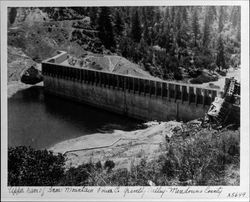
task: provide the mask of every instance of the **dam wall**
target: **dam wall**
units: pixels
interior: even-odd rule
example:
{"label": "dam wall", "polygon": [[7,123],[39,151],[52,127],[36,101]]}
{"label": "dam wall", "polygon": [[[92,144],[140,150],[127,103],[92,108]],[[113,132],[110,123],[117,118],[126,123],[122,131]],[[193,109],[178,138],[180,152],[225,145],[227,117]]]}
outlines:
{"label": "dam wall", "polygon": [[[160,120],[164,121],[173,120],[180,120],[187,121],[204,116],[213,100],[221,91],[211,89],[197,88],[195,85],[164,81],[137,77],[89,69],[57,64],[50,60],[48,60],[42,63],[42,72],[44,76],[44,86],[45,92],[60,96],[84,103],[107,110],[139,119],[146,120]],[[66,57],[62,53],[62,57]]]}

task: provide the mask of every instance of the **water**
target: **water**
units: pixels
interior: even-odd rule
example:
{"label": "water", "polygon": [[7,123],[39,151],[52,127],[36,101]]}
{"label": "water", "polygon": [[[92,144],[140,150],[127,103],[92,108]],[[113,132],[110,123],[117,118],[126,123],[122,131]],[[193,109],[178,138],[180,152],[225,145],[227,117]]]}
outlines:
{"label": "water", "polygon": [[59,142],[69,139],[78,137],[83,135],[87,135],[99,132],[110,132],[116,129],[124,130],[128,131],[140,128],[142,122],[137,120],[126,117],[78,103],[52,96],[44,95],[42,87],[34,86],[33,87],[20,91],[10,98],[8,100],[8,146],[17,146],[21,145],[30,146],[37,149],[49,148],[51,146]]}

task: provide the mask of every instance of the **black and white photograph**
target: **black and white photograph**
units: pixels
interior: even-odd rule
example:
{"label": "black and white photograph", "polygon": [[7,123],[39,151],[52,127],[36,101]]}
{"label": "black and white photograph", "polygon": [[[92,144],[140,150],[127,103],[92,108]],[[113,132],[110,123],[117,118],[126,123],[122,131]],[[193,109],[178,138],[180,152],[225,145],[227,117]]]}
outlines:
{"label": "black and white photograph", "polygon": [[47,197],[51,200],[73,199],[84,200],[90,199],[113,200],[143,199],[162,200],[176,199],[183,200],[202,199],[210,197],[214,200],[249,201],[249,38],[249,18],[249,1],[212,1],[206,4],[202,1],[190,2],[177,1],[176,4],[166,2],[129,4],[124,2],[103,1],[92,3],[72,3],[65,1],[48,3],[27,1],[22,4],[13,1],[1,3],[1,112],[2,168],[1,175],[4,180],[1,185],[6,188],[3,200],[43,200]]}

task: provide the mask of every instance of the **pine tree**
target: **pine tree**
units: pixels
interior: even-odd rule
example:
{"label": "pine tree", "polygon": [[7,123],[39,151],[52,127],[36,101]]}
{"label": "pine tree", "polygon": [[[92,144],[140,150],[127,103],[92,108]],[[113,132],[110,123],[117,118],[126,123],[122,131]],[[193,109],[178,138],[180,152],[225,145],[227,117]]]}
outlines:
{"label": "pine tree", "polygon": [[142,31],[143,35],[143,37],[144,41],[148,44],[146,45],[151,45],[151,41],[149,35],[149,26],[147,17],[146,8],[147,7],[143,7],[142,12],[142,17],[144,20],[143,29],[143,33]]}
{"label": "pine tree", "polygon": [[171,54],[169,55],[174,55],[174,53],[175,49],[174,51],[175,46],[174,45],[175,41],[174,34],[175,36],[174,31],[174,30],[172,26],[171,25],[167,31],[166,29],[166,33],[165,33],[167,37],[166,38],[165,49],[166,47],[166,53]]}
{"label": "pine tree", "polygon": [[165,13],[164,13],[163,28],[164,32],[169,29],[171,19],[170,18],[170,14],[169,7],[166,7]]}
{"label": "pine tree", "polygon": [[98,28],[97,28],[99,32],[99,37],[104,46],[108,49],[113,48],[111,47],[115,48],[116,43],[115,42],[113,32],[113,28],[111,22],[110,16],[110,12],[108,7],[101,7],[101,9],[98,20]]}
{"label": "pine tree", "polygon": [[147,52],[148,48],[147,44],[143,38],[140,40],[140,42],[138,46],[138,50],[140,55],[140,59],[143,59],[145,61],[147,57]]}
{"label": "pine tree", "polygon": [[184,7],[182,9],[182,18],[184,23],[188,23],[188,16],[187,9],[188,8]]}
{"label": "pine tree", "polygon": [[178,46],[183,48],[187,48],[187,47],[189,43],[190,38],[188,25],[186,23],[182,23],[180,30],[178,31],[177,40]]}
{"label": "pine tree", "polygon": [[219,23],[218,28],[218,32],[221,33],[223,29],[224,25],[224,9],[222,5],[220,8],[220,10]]}
{"label": "pine tree", "polygon": [[223,40],[220,34],[218,41],[218,45],[217,56],[216,63],[220,70],[221,66],[224,70],[226,67],[225,57],[224,48]]}
{"label": "pine tree", "polygon": [[153,19],[154,21],[153,16],[155,16],[155,8],[152,6],[148,6],[148,8],[147,6],[145,10],[146,12],[146,18],[148,22],[149,27],[150,26],[153,26],[153,22],[154,24]]}
{"label": "pine tree", "polygon": [[122,35],[124,28],[124,24],[121,17],[120,13],[117,9],[115,16],[115,31],[117,35],[122,36]]}
{"label": "pine tree", "polygon": [[86,15],[85,8],[83,7],[72,7],[71,9],[73,10],[78,14],[82,16]]}
{"label": "pine tree", "polygon": [[155,23],[159,23],[161,18],[161,14],[159,8],[160,7],[155,7],[154,12],[154,21]]}
{"label": "pine tree", "polygon": [[97,18],[98,8],[96,7],[90,7],[89,10],[89,15],[91,22],[91,26],[95,27],[97,25],[97,21],[98,17]]}
{"label": "pine tree", "polygon": [[175,29],[177,44],[180,46],[182,46],[182,35],[183,33],[181,29],[182,29],[182,23],[183,25],[182,20],[182,12],[180,8],[178,8],[178,9],[175,21]]}
{"label": "pine tree", "polygon": [[171,6],[171,22],[174,23],[176,10],[175,9],[174,5],[172,8]]}
{"label": "pine tree", "polygon": [[170,14],[169,7],[166,7],[166,8],[164,16],[164,20],[165,22],[170,21]]}
{"label": "pine tree", "polygon": [[182,12],[180,8],[179,8],[177,12],[176,18],[175,19],[175,23],[176,29],[178,32],[181,28],[182,22]]}
{"label": "pine tree", "polygon": [[10,8],[9,17],[9,23],[12,24],[14,23],[17,13],[17,12],[16,8],[12,7],[14,8]]}
{"label": "pine tree", "polygon": [[199,33],[199,24],[198,13],[198,9],[196,8],[194,8],[192,20],[192,28],[194,36],[194,44],[196,48],[197,46],[197,41]]}
{"label": "pine tree", "polygon": [[237,28],[237,31],[236,38],[240,44],[241,40],[241,34],[240,23]]}
{"label": "pine tree", "polygon": [[145,22],[143,26],[143,38],[145,42],[149,45],[151,45],[151,40],[149,34],[148,23],[146,19]]}
{"label": "pine tree", "polygon": [[142,30],[140,21],[138,13],[138,11],[136,10],[133,16],[132,21],[132,27],[131,34],[132,38],[134,41],[135,42],[139,43],[141,38]]}
{"label": "pine tree", "polygon": [[239,23],[240,25],[240,7],[238,6],[234,6],[231,13],[231,17],[230,21],[232,22],[233,28],[236,28]]}
{"label": "pine tree", "polygon": [[203,47],[207,49],[209,44],[210,36],[210,22],[211,18],[209,13],[209,9],[210,8],[206,9],[206,13],[204,23],[203,38]]}
{"label": "pine tree", "polygon": [[217,18],[217,14],[216,7],[214,6],[210,6],[207,8],[207,12],[208,22],[209,24],[213,24],[214,20]]}

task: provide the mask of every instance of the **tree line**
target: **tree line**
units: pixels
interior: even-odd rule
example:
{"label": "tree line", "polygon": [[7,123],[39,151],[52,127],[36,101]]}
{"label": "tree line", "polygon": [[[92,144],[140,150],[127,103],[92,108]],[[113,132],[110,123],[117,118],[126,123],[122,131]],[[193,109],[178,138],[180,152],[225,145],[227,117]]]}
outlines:
{"label": "tree line", "polygon": [[98,37],[101,43],[104,47],[112,52],[123,56],[142,66],[153,75],[166,79],[173,77],[181,80],[181,76],[179,67],[182,67],[192,75],[196,75],[195,71],[203,69],[215,70],[216,69],[221,70],[240,66],[240,29],[240,17],[241,13],[240,6],[170,6],[160,7],[148,6],[146,7],[95,7],[57,8],[57,13],[53,15],[56,21],[58,17],[68,16],[66,10],[72,9],[75,16],[89,16],[91,27],[98,31]]}

